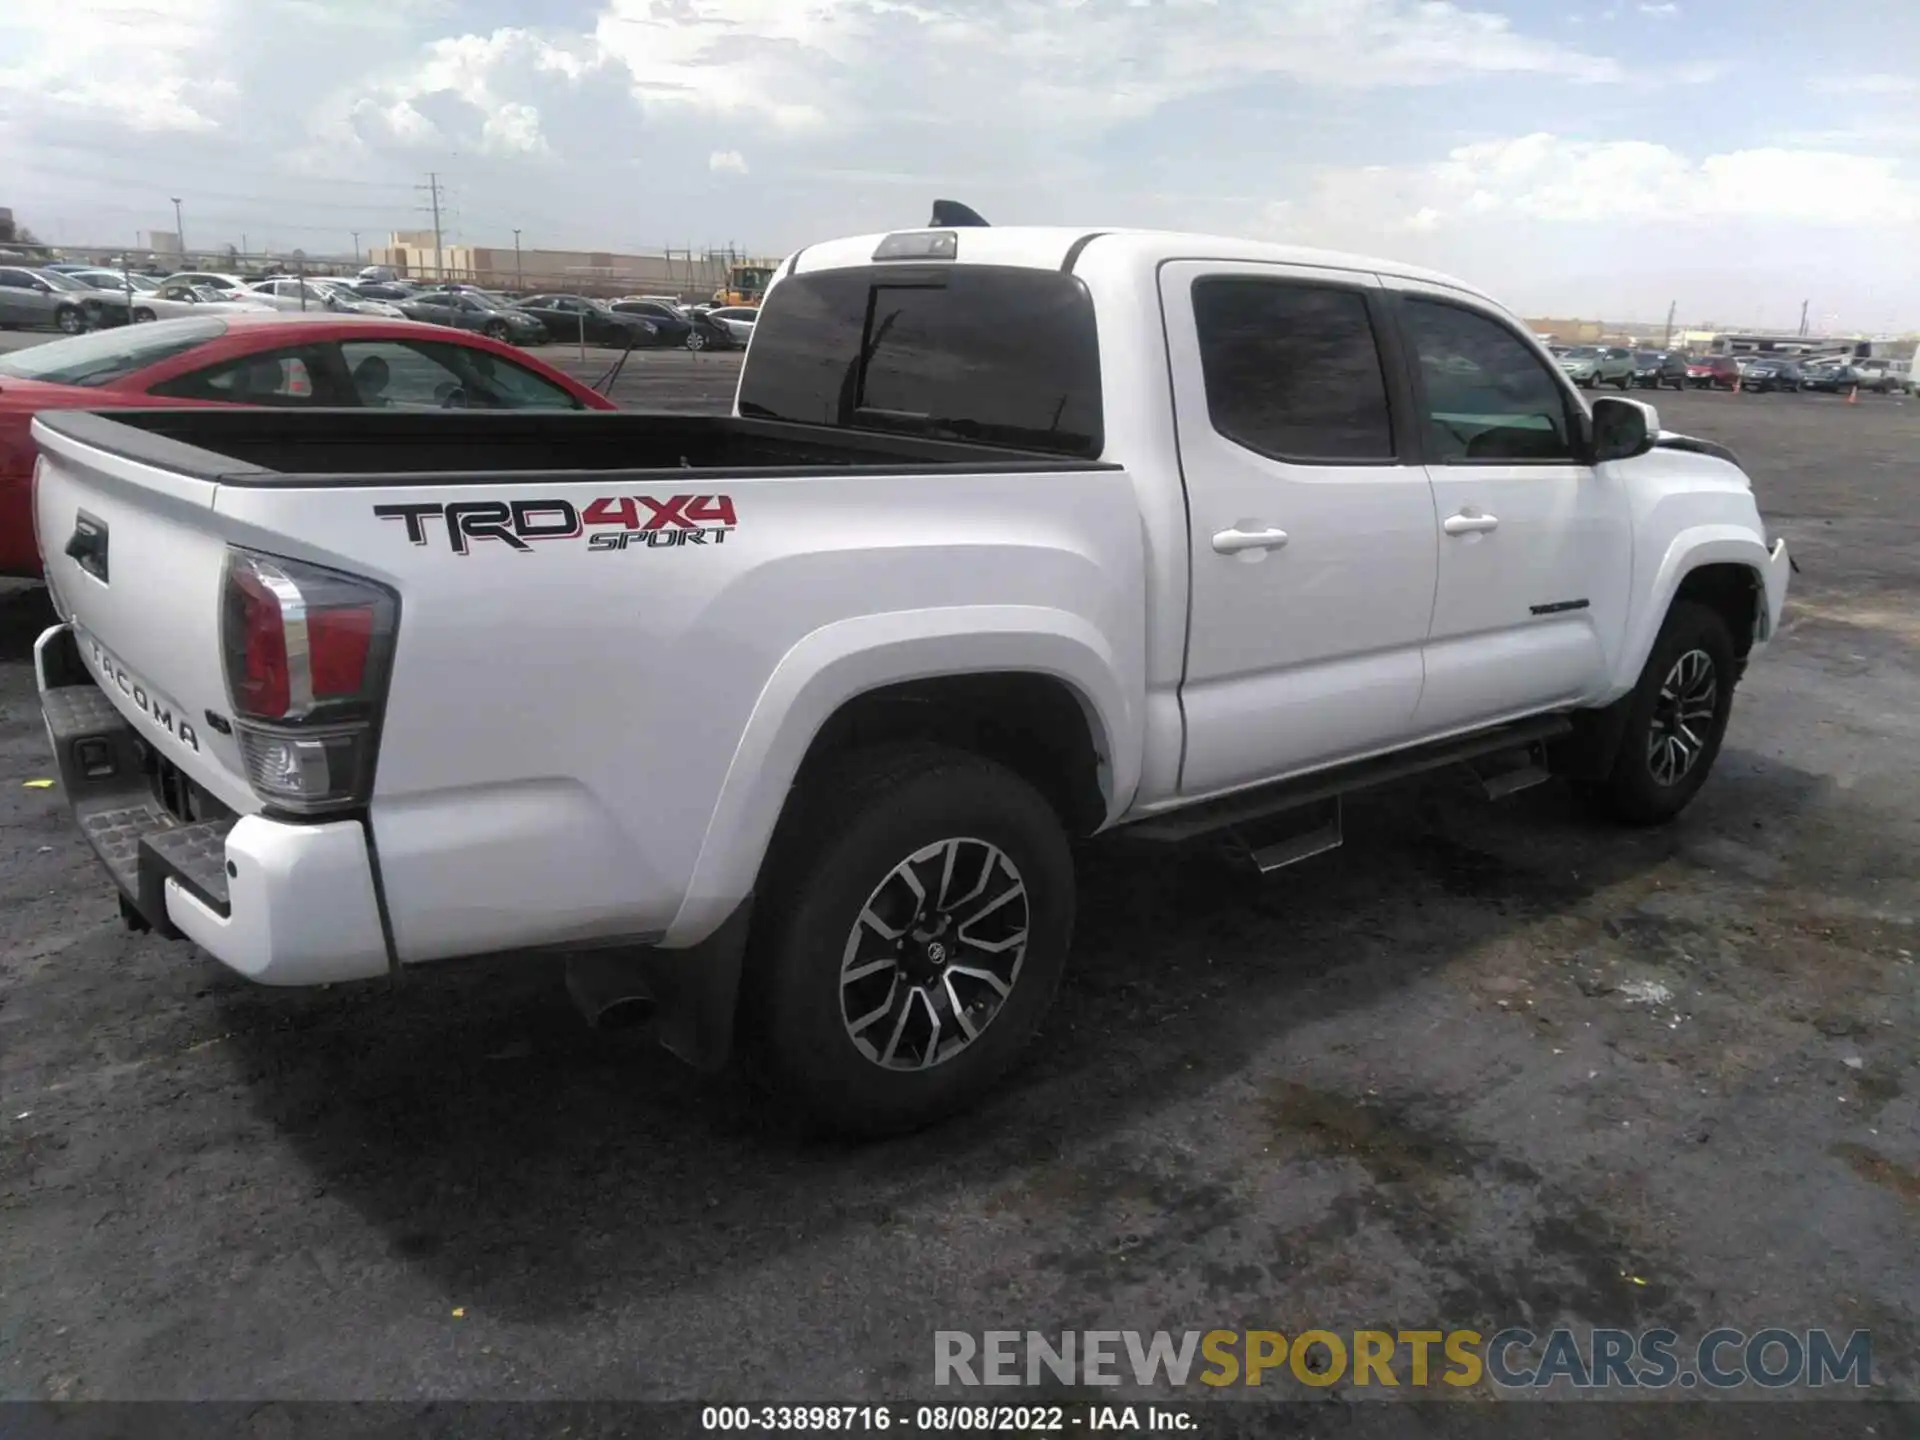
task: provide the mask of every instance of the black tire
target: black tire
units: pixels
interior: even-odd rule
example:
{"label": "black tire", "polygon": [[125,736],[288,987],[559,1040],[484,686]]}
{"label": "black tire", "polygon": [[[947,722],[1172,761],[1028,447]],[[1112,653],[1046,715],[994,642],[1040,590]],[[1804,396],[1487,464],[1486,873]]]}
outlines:
{"label": "black tire", "polygon": [[487,322],[483,327],[482,332],[487,338],[504,343],[510,339],[510,329],[506,322],[495,320]]}
{"label": "black tire", "polygon": [[[1735,675],[1735,647],[1726,622],[1717,611],[1695,602],[1682,600],[1673,604],[1629,701],[1623,735],[1610,775],[1584,788],[1585,797],[1599,814],[1628,825],[1654,825],[1672,820],[1691,802],[1710,772],[1720,749],[1731,712]],[[1673,729],[1676,707],[1662,697],[1672,681],[1682,674],[1680,662],[1704,654],[1713,686],[1710,716],[1704,714],[1691,729],[1699,744],[1685,770],[1665,780],[1656,770],[1673,752],[1656,752],[1656,740]],[[1682,697],[1699,694],[1691,683],[1683,681],[1672,688]]]}
{"label": "black tire", "polygon": [[85,315],[77,306],[63,305],[55,312],[55,325],[63,334],[74,335],[84,333],[87,328]]}
{"label": "black tire", "polygon": [[1618,383],[1618,389],[1623,393],[1630,391],[1634,383],[1632,375],[1630,371],[1628,374],[1622,376]]}
{"label": "black tire", "polygon": [[[998,763],[945,747],[913,743],[858,752],[803,786],[784,815],[763,876],[744,978],[742,1041],[763,1084],[819,1127],[843,1135],[871,1136],[914,1130],[974,1103],[1008,1071],[1053,1002],[1070,943],[1075,905],[1074,866],[1065,830],[1050,804],[1026,781]],[[860,917],[886,910],[885,924],[903,923],[914,895],[897,873],[908,863],[937,902],[945,842],[958,842],[953,887],[1020,884],[1024,894],[984,914],[915,925],[896,942]],[[987,955],[961,946],[1005,940],[978,927],[1016,925],[1023,917],[1013,906],[1024,906],[1024,950]],[[1010,985],[1004,996],[959,968],[947,972],[941,936],[952,950]],[[942,1054],[962,1030],[955,1009],[976,1019],[977,1036]],[[856,1040],[851,1010],[872,1017],[883,1003],[889,1008]],[[846,983],[842,971],[877,965],[877,973]],[[927,1068],[897,1068],[930,1053],[937,1057]],[[1012,866],[1012,877],[989,858],[990,846]],[[935,1032],[928,1011],[945,1012]]]}
{"label": "black tire", "polygon": [[135,323],[150,323],[156,320],[156,314],[149,309],[141,307],[133,310],[131,319]]}
{"label": "black tire", "polygon": [[700,352],[708,347],[708,338],[696,327],[689,330],[684,342],[685,348],[692,352]]}

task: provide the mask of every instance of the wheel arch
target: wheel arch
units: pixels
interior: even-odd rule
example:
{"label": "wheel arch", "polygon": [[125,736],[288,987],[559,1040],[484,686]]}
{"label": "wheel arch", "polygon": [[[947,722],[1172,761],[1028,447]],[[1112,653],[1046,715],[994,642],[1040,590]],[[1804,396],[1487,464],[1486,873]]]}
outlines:
{"label": "wheel arch", "polygon": [[1643,607],[1634,611],[1607,701],[1614,700],[1632,691],[1675,601],[1685,599],[1708,605],[1726,620],[1742,665],[1755,645],[1767,641],[1770,611],[1765,597],[1769,550],[1753,530],[1733,523],[1692,527],[1676,536],[1664,552]]}
{"label": "wheel arch", "polygon": [[923,738],[994,758],[1026,777],[1053,803],[1070,830],[1089,834],[1125,811],[1139,780],[1142,717],[1108,641],[1084,618],[1046,607],[968,607],[859,617],[817,629],[789,650],[764,686],[728,769],[683,901],[662,942],[675,948],[700,942],[752,888],[789,795],[810,766],[864,744]]}

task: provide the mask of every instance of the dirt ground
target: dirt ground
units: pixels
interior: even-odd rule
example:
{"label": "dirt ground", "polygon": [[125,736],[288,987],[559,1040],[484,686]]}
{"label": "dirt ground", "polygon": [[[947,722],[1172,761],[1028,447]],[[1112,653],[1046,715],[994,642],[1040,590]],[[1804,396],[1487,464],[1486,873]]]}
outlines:
{"label": "dirt ground", "polygon": [[[127,933],[55,790],[27,787],[51,773],[27,655],[47,612],[37,592],[0,599],[0,1396],[12,1398],[656,1398],[848,1400],[930,1394],[935,1329],[1478,1328],[1590,1325],[1870,1330],[1879,1394],[1920,1400],[1920,1072],[1920,865],[1920,403],[1814,396],[1660,395],[1667,425],[1730,443],[1751,467],[1765,514],[1801,561],[1784,633],[1743,684],[1719,772],[1680,824],[1651,834],[1596,828],[1552,785],[1494,805],[1451,777],[1352,806],[1344,849],[1260,880],[1209,853],[1087,846],[1077,950],[1056,1012],[1030,1064],[986,1108],[916,1139],[857,1149],[808,1142],[765,1113],[742,1082],[700,1080],[637,1037],[587,1033],[548,962],[455,963],[379,985],[297,993],[256,989],[188,948]],[[660,355],[631,364],[617,394],[627,405],[725,406],[731,360]]]}

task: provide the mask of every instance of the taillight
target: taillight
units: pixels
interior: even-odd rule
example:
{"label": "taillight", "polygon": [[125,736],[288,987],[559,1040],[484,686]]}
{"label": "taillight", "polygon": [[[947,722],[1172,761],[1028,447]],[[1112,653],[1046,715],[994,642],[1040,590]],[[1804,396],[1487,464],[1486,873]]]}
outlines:
{"label": "taillight", "polygon": [[249,783],[264,800],[297,811],[319,811],[363,803],[371,787],[376,740],[397,623],[398,599],[385,586],[323,567],[235,548],[229,551],[222,604],[222,637],[228,693]]}

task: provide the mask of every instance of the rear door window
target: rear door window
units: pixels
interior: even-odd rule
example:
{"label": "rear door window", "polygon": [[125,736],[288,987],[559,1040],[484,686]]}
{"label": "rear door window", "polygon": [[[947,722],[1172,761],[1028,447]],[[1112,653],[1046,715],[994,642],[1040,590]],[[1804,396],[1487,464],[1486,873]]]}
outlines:
{"label": "rear door window", "polygon": [[1096,458],[1103,445],[1098,339],[1092,302],[1080,280],[1054,270],[955,265],[943,267],[874,266],[788,277],[772,290],[765,306],[756,312],[753,355],[743,374],[739,405],[743,415],[849,428],[887,430]]}
{"label": "rear door window", "polygon": [[1192,297],[1210,420],[1221,436],[1267,457],[1283,461],[1362,462],[1392,460],[1394,445],[1382,362],[1364,295],[1354,290],[1260,277],[1218,276],[1195,281]]}

